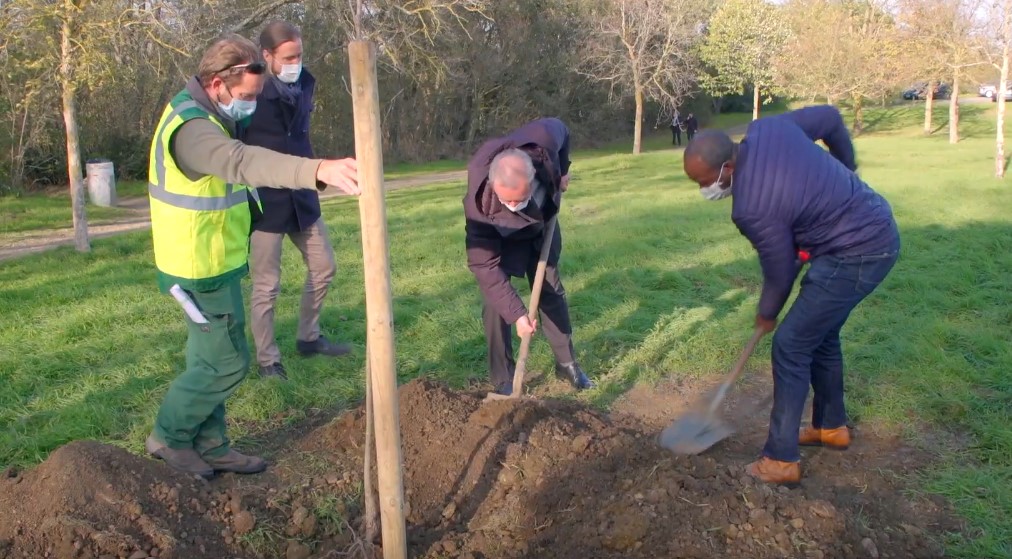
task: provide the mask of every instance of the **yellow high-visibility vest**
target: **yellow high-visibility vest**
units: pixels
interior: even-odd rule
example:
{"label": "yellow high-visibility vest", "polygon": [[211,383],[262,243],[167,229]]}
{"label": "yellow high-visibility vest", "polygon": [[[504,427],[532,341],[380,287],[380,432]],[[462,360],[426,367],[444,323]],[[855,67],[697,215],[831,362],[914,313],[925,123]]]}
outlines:
{"label": "yellow high-visibility vest", "polygon": [[180,169],[169,150],[169,145],[174,133],[187,121],[198,118],[209,119],[229,134],[228,129],[217,116],[208,112],[197,103],[187,91],[183,90],[173,98],[163,112],[151,145],[149,169],[149,195],[155,262],[158,269],[159,288],[165,293],[174,284],[191,291],[212,291],[247,273],[251,217],[247,193],[259,204],[256,190],[246,185],[228,183],[223,178],[207,175],[193,182]]}

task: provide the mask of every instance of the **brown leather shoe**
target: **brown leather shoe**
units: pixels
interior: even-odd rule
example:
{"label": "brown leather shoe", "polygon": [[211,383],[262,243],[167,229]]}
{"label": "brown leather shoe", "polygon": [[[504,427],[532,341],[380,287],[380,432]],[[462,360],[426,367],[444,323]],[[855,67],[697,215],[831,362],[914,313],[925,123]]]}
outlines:
{"label": "brown leather shoe", "polygon": [[231,472],[241,474],[254,474],[262,472],[267,469],[267,462],[262,458],[255,456],[250,456],[244,455],[234,450],[230,449],[225,455],[217,458],[204,458],[208,465],[212,467],[215,471]]}
{"label": "brown leather shoe", "polygon": [[191,475],[197,475],[206,479],[212,478],[214,474],[213,470],[200,456],[194,449],[174,449],[170,448],[159,440],[152,434],[146,439],[145,446],[148,453],[164,461],[167,465],[176,470]]}
{"label": "brown leather shoe", "polygon": [[758,460],[749,464],[746,468],[747,474],[766,483],[778,484],[793,488],[799,486],[801,475],[800,462],[785,462],[779,461],[763,456]]}
{"label": "brown leather shoe", "polygon": [[809,426],[800,430],[799,437],[799,444],[802,446],[822,446],[834,450],[846,450],[849,446],[851,439],[850,431],[847,426],[831,429],[821,429]]}

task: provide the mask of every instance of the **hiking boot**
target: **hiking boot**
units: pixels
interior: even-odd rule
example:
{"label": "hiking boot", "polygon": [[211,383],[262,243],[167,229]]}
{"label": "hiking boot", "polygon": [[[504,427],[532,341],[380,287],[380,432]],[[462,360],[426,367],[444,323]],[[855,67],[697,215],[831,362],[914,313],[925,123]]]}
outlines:
{"label": "hiking boot", "polygon": [[268,365],[259,365],[259,374],[261,378],[277,378],[283,381],[287,381],[288,379],[286,372],[281,363],[275,363]]}
{"label": "hiking boot", "polygon": [[556,363],[556,376],[561,379],[568,381],[572,386],[578,390],[583,390],[593,388],[594,384],[574,361],[567,364]]}
{"label": "hiking boot", "polygon": [[212,478],[214,474],[213,468],[200,457],[199,453],[192,449],[172,449],[157,439],[152,434],[146,439],[145,448],[149,454],[164,461],[169,467],[189,475],[196,475],[208,479]]}
{"label": "hiking boot", "polygon": [[234,450],[230,449],[225,455],[217,458],[205,458],[208,464],[216,471],[231,472],[241,474],[254,474],[262,472],[267,468],[267,463],[262,457],[244,455]]}
{"label": "hiking boot", "polygon": [[851,441],[851,436],[848,427],[845,425],[841,427],[832,429],[823,429],[812,427],[806,427],[800,430],[799,437],[799,445],[804,446],[820,446],[835,450],[847,450]]}
{"label": "hiking boot", "polygon": [[334,343],[328,340],[325,337],[321,336],[313,341],[307,341],[297,340],[296,349],[302,356],[306,357],[318,354],[337,357],[349,354],[352,348],[349,344],[341,343]]}
{"label": "hiking boot", "polygon": [[508,396],[512,395],[512,382],[505,382],[497,385],[494,389],[494,393],[504,396]]}
{"label": "hiking boot", "polygon": [[749,464],[746,468],[746,473],[755,478],[766,483],[778,484],[793,488],[799,486],[801,475],[800,462],[787,462],[779,461],[763,456],[758,460]]}

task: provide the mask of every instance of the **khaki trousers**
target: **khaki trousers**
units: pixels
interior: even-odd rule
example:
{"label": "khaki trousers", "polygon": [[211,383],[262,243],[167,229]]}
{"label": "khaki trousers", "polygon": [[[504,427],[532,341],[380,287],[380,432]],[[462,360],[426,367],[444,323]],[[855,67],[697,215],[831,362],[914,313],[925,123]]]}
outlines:
{"label": "khaki trousers", "polygon": [[306,279],[301,301],[297,340],[313,342],[320,336],[320,314],[331,282],[336,272],[336,263],[326,226],[321,218],[305,231],[290,233],[253,232],[251,238],[250,264],[252,280],[251,311],[251,327],[256,347],[257,364],[268,365],[281,362],[281,355],[276,342],[274,326],[274,305],[280,289],[281,253],[284,237],[288,237],[301,253],[307,269]]}

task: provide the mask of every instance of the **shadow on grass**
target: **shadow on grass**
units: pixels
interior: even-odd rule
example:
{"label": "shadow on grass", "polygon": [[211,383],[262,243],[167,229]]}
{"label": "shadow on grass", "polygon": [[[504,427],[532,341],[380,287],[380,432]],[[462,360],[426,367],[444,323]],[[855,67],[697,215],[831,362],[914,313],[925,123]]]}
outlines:
{"label": "shadow on grass", "polygon": [[[873,108],[864,110],[864,127],[862,134],[895,132],[923,125],[924,119],[924,104],[920,103],[896,105],[883,108]],[[961,104],[959,108],[960,116],[960,137],[965,138],[979,137],[993,132],[993,122],[983,117],[991,108],[980,104]],[[933,108],[932,119],[936,125],[933,134],[947,128],[949,123],[949,107],[945,105],[937,105]],[[853,114],[846,114],[847,118],[852,120]]]}

